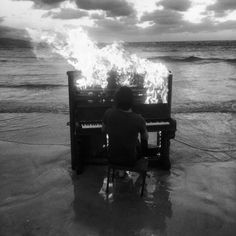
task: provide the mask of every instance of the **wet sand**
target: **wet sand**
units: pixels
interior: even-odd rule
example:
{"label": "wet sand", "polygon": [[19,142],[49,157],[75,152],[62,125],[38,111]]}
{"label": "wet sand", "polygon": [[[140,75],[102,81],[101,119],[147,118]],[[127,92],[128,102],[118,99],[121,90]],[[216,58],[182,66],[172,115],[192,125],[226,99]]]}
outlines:
{"label": "wet sand", "polygon": [[106,166],[88,166],[82,175],[76,176],[70,169],[69,129],[66,125],[69,115],[55,114],[16,114],[0,114],[1,125],[0,132],[0,236],[30,235],[153,235],[236,235],[236,146],[235,142],[236,132],[236,114],[226,113],[204,113],[176,114],[178,129],[176,133],[176,141],[171,141],[171,156],[172,168],[170,172],[150,170],[147,178],[144,197],[139,197],[139,181],[136,174],[132,174],[124,181],[117,181],[115,185],[111,186],[109,198],[104,193],[106,181]]}

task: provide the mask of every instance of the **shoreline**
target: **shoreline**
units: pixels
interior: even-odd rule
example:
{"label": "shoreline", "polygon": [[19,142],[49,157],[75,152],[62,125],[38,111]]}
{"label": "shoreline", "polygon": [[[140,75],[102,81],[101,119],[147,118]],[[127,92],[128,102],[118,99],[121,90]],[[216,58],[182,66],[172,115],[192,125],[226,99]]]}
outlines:
{"label": "shoreline", "polygon": [[[58,106],[53,105],[49,107],[45,107],[45,104],[39,104],[41,105],[33,104],[19,107],[18,104],[9,108],[9,103],[7,103],[0,108],[0,114],[14,114],[14,113],[18,114],[22,113],[23,114],[40,113],[45,114],[60,114],[69,115],[69,106],[63,104],[63,106],[60,105]],[[236,100],[234,101],[235,100],[231,101],[225,102],[225,107],[221,107],[221,104],[214,104],[211,106],[206,105],[206,107],[189,107],[189,103],[183,104],[187,107],[173,107],[171,113],[172,115],[177,114],[198,113],[236,113]]]}

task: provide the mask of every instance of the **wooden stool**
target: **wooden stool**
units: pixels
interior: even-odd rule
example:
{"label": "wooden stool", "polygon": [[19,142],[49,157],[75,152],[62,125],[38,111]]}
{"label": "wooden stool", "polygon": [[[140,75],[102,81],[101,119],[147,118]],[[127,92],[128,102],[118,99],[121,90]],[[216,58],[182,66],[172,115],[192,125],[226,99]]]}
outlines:
{"label": "wooden stool", "polygon": [[112,182],[114,182],[115,172],[115,170],[122,170],[127,171],[136,172],[142,175],[142,186],[140,195],[142,198],[143,194],[145,185],[145,183],[147,172],[148,166],[148,162],[147,158],[141,158],[143,159],[139,159],[134,166],[129,166],[121,165],[110,163],[108,164],[107,177],[107,181],[106,192],[108,195],[109,191],[109,185],[111,173],[112,170]]}

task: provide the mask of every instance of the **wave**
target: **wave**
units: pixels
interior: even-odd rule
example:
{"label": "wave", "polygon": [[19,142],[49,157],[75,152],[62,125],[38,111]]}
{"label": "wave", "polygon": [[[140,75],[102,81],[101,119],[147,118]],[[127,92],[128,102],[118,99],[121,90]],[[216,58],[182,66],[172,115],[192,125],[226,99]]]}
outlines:
{"label": "wave", "polygon": [[[68,103],[29,103],[9,101],[0,101],[0,113],[56,113],[69,114],[69,107]],[[209,113],[207,112],[216,113],[236,113],[236,100],[230,100],[232,101],[218,102],[207,103],[201,102],[196,102],[180,104],[173,104],[172,108],[172,112],[173,114],[184,113]]]}
{"label": "wave", "polygon": [[9,49],[13,48],[11,49],[18,48],[32,48],[31,41],[30,43],[29,39],[23,39],[25,40],[20,39],[4,38],[0,38],[0,48],[7,48]]}
{"label": "wave", "polygon": [[212,112],[231,113],[236,113],[236,100],[229,100],[231,101],[217,102],[187,102],[189,103],[176,104],[172,105],[172,112],[175,113],[197,113]]}
{"label": "wave", "polygon": [[[22,63],[22,59],[25,59],[23,60],[28,59],[30,59],[25,62],[28,62],[33,59],[37,59],[36,58],[35,56],[30,57],[26,57],[22,56],[22,57],[14,57],[14,59],[13,59],[9,57],[9,60],[8,57],[4,57],[8,59],[0,59],[0,63],[13,63],[11,62],[18,63],[16,62],[21,63]],[[16,59],[18,58],[18,60]]]}
{"label": "wave", "polygon": [[15,60],[11,60],[3,59],[4,60],[0,60],[0,63],[2,63],[5,62],[3,63],[10,62],[17,62]]}
{"label": "wave", "polygon": [[61,87],[68,87],[68,85],[64,84],[17,84],[19,85],[13,84],[0,84],[0,88],[17,88],[34,89],[51,89]]}
{"label": "wave", "polygon": [[188,62],[206,62],[210,63],[219,62],[223,62],[236,63],[236,58],[214,58],[216,57],[209,58],[205,58],[193,56],[182,57],[178,56],[155,56],[153,57],[148,57],[149,60],[158,60],[171,61]]}
{"label": "wave", "polygon": [[[57,72],[53,73],[29,73],[25,74],[27,73],[10,74],[7,75],[9,79],[10,78],[18,78],[33,77],[41,77],[39,78],[48,77],[53,77],[55,78],[57,76],[61,76],[61,74],[59,73],[55,73]],[[0,76],[4,78],[7,76],[5,74],[1,74],[0,72]],[[6,85],[8,85],[7,83]]]}
{"label": "wave", "polygon": [[28,103],[18,102],[4,101],[0,101],[0,113],[56,113],[69,114],[69,108],[68,104],[64,104],[42,103]]}

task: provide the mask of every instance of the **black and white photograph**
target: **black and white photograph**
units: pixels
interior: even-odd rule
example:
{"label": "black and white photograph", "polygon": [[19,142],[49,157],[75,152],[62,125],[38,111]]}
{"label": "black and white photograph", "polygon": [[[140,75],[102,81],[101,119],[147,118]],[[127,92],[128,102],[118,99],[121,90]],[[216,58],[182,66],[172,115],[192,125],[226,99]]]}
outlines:
{"label": "black and white photograph", "polygon": [[236,236],[236,0],[0,0],[0,236]]}

